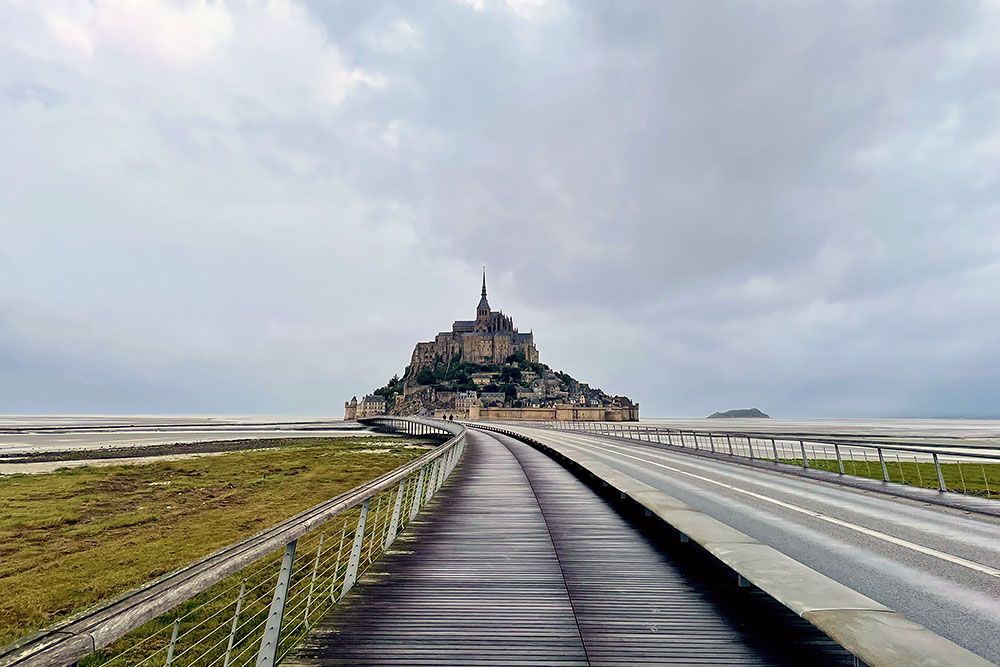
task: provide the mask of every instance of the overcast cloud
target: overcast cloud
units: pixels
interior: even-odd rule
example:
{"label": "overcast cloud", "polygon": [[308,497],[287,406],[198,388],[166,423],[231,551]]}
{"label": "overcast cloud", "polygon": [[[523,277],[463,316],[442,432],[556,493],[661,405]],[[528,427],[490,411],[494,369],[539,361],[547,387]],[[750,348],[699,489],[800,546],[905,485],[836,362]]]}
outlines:
{"label": "overcast cloud", "polygon": [[404,367],[414,344],[474,313],[482,264],[489,266],[491,303],[534,332],[543,360],[605,390],[639,399],[645,416],[699,416],[717,409],[757,406],[777,416],[1000,416],[1000,4],[993,2],[568,2],[537,0],[158,2],[151,0],[0,0],[0,412],[191,412],[340,414],[344,399],[377,386]]}

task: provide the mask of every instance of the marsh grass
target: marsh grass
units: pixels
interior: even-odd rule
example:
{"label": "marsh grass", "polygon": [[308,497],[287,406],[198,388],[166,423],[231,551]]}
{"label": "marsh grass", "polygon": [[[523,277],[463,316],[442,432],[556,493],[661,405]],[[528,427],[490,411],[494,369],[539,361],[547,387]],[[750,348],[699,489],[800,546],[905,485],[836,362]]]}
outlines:
{"label": "marsh grass", "polygon": [[424,450],[403,439],[343,438],[314,438],[290,441],[280,448],[123,466],[69,468],[42,475],[16,475],[0,479],[0,646],[52,623],[114,597],[395,468],[419,456]]}
{"label": "marsh grass", "polygon": [[[949,490],[994,499],[1000,498],[1000,464],[987,464],[975,462],[967,463],[941,463],[942,475]],[[930,462],[907,460],[901,456],[897,459],[894,453],[886,453],[885,460],[889,481],[914,486],[937,489],[938,483],[934,464]],[[873,455],[868,460],[844,458],[845,474],[879,480],[883,479],[880,461]],[[808,464],[809,468],[834,472],[839,472],[836,459],[809,459]],[[784,463],[801,466],[803,460],[799,459],[780,459]]]}

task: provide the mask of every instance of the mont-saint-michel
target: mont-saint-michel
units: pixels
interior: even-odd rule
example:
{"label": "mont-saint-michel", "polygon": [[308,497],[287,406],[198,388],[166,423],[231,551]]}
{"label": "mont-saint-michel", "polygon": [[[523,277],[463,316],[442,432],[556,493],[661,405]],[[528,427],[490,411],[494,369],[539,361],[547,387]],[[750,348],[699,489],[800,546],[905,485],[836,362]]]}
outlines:
{"label": "mont-saint-michel", "polygon": [[405,371],[359,401],[354,397],[345,404],[345,420],[382,414],[419,415],[477,420],[638,421],[639,404],[624,396],[611,396],[541,362],[532,331],[519,332],[509,315],[492,310],[487,298],[486,277],[484,271],[481,295],[474,320],[456,320],[449,331],[438,332],[433,341],[417,343]]}

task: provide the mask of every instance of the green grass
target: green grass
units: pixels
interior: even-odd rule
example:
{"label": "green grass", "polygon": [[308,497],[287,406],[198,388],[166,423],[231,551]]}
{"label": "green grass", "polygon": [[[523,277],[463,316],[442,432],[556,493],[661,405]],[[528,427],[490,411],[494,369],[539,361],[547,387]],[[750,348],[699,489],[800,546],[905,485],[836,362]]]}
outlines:
{"label": "green grass", "polygon": [[[964,463],[941,463],[942,474],[948,490],[1000,500],[1000,464]],[[885,457],[886,469],[890,481],[915,486],[938,489],[938,482],[933,462],[916,462],[912,460],[907,461],[901,456],[897,462],[894,454],[887,453]],[[872,456],[868,461],[844,459],[845,474],[882,480],[881,466],[876,456]],[[833,459],[809,459],[809,468],[835,472],[839,472],[837,460]],[[802,459],[782,459],[783,463],[801,466]]]}
{"label": "green grass", "polygon": [[400,439],[348,438],[314,438],[290,441],[288,447],[135,465],[73,468],[42,475],[20,475],[0,478],[0,573],[0,646],[140,585],[414,459],[424,451]]}

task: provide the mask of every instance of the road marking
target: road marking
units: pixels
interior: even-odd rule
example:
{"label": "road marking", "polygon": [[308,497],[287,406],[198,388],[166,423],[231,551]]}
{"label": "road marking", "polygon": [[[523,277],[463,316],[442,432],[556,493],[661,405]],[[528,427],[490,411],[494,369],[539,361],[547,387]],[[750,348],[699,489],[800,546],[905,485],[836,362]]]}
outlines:
{"label": "road marking", "polygon": [[806,508],[802,507],[762,494],[740,488],[668,465],[616,450],[589,443],[584,440],[582,444],[574,444],[571,439],[564,443],[571,447],[588,447],[614,455],[630,458],[660,467],[679,474],[684,475],[802,514],[845,528],[933,557],[982,573],[995,578],[1000,578],[1000,570],[893,536],[885,533],[852,523]]}

